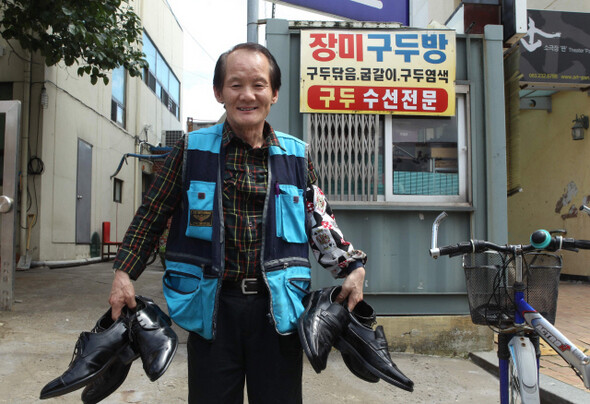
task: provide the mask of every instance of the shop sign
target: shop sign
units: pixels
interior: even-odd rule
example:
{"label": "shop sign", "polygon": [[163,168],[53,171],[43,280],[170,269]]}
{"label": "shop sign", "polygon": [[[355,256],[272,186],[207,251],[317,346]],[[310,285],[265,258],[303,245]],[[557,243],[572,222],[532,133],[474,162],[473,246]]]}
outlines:
{"label": "shop sign", "polygon": [[456,43],[455,32],[451,30],[396,30],[392,31],[374,30],[321,30],[311,29],[301,31],[301,81],[300,111],[306,113],[352,113],[453,116],[455,112],[455,99]]}
{"label": "shop sign", "polygon": [[523,75],[521,82],[534,85],[538,87],[545,85],[552,86],[585,87],[590,85],[590,14],[584,13],[538,10],[528,10],[528,25],[527,34],[520,41],[520,71]]}

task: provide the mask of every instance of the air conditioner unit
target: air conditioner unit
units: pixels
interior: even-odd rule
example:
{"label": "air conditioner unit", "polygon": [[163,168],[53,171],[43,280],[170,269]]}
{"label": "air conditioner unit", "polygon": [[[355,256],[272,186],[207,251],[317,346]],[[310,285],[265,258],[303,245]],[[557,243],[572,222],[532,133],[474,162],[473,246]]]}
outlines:
{"label": "air conditioner unit", "polygon": [[178,140],[182,138],[183,134],[184,134],[182,130],[166,130],[162,132],[162,146],[169,147],[174,147]]}

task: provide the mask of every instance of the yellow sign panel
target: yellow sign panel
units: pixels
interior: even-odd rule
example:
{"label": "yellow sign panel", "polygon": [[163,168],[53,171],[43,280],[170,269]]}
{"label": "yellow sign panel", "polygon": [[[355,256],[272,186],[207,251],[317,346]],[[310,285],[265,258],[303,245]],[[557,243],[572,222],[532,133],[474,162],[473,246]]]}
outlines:
{"label": "yellow sign panel", "polygon": [[453,116],[455,112],[455,99],[456,43],[455,32],[451,30],[417,30],[409,29],[385,31],[381,30],[313,30],[301,30],[301,86],[300,111],[306,113],[354,113]]}

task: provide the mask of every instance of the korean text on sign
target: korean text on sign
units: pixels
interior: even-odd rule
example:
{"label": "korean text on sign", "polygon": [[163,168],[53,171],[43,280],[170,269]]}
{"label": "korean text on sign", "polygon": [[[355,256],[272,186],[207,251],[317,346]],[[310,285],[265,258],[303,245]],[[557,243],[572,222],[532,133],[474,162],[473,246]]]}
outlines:
{"label": "korean text on sign", "polygon": [[365,30],[347,31],[303,30],[301,36],[301,112],[402,113],[429,115],[454,115],[455,37],[454,31],[406,30],[385,31]]}

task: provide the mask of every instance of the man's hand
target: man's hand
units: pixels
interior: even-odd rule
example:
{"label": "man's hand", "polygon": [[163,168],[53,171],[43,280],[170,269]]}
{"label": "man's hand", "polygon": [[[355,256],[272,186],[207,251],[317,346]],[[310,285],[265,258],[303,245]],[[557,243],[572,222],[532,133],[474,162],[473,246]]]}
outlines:
{"label": "man's hand", "polygon": [[365,275],[365,271],[364,267],[359,267],[352,271],[345,279],[342,285],[341,291],[336,298],[336,302],[341,303],[348,297],[348,307],[349,311],[352,311],[359,301],[363,300],[363,288]]}
{"label": "man's hand", "polygon": [[123,307],[127,306],[131,309],[136,308],[135,293],[134,287],[129,276],[126,272],[120,270],[116,270],[109,299],[109,303],[112,308],[112,317],[114,321],[120,316]]}

